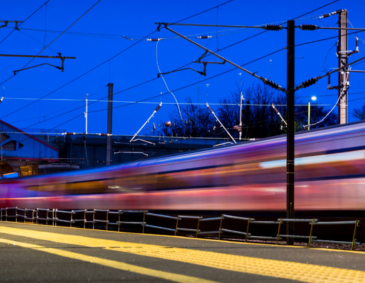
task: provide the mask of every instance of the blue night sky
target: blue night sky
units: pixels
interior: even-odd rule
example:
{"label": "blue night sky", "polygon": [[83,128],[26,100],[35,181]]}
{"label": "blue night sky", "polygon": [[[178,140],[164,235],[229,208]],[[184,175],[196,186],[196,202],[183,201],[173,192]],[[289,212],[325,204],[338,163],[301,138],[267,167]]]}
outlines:
{"label": "blue night sky", "polygon": [[[175,22],[220,4],[225,0],[197,1],[138,1],[102,0],[97,5],[45,50],[40,54],[55,56],[59,51],[64,56],[76,56],[77,60],[65,60],[65,72],[49,66],[43,66],[21,72],[0,86],[5,87],[4,100],[0,105],[0,119],[20,128],[37,129],[44,128],[80,132],[84,131],[83,100],[88,92],[91,100],[107,97],[107,83],[114,82],[114,93],[129,89],[114,96],[114,101],[137,101],[168,92],[161,78],[135,88],[131,87],[157,77],[156,52],[156,43],[144,40],[98,68],[30,106],[10,115],[14,111],[48,94],[119,53],[156,29],[155,22]],[[24,54],[35,55],[67,28],[97,1],[50,0],[46,6],[42,8],[21,26],[20,31],[14,31],[0,46],[0,54]],[[331,2],[320,0],[295,1],[289,0],[267,1],[244,1],[236,0],[218,8],[210,11],[187,20],[186,23],[224,24],[231,25],[263,25],[269,23],[281,23]],[[209,102],[213,103],[237,89],[242,72],[242,82],[246,88],[259,80],[237,69],[215,78],[209,78],[231,69],[231,65],[208,65],[207,77],[200,77],[205,82],[175,92],[178,101],[183,103],[188,96],[196,102],[206,102],[207,83],[209,85]],[[326,69],[337,67],[336,47],[329,52],[338,39],[332,39],[296,48],[296,57],[305,57],[296,61],[296,84],[323,74],[325,58],[327,54]],[[166,30],[152,34],[149,38],[171,38],[158,43],[158,61],[162,72],[167,72],[197,59],[204,51]],[[286,30],[269,32],[222,51],[221,55],[241,65],[286,46]],[[174,26],[170,27],[185,35],[205,35],[209,33],[214,36],[211,40],[191,38],[215,51],[263,31],[259,29],[244,29],[218,28],[218,34],[216,28]],[[160,101],[158,97],[147,100],[156,104],[137,104],[113,109],[113,134],[134,134],[150,115]],[[319,21],[316,17],[343,8],[349,10],[349,20],[354,27],[365,27],[364,11],[365,2],[358,0],[347,1],[342,0],[299,19],[297,24],[309,24],[337,26],[338,14]],[[270,79],[271,75],[270,60],[272,60],[272,80],[286,88],[286,51],[285,50],[246,66],[250,70]],[[24,20],[42,5],[46,0],[1,1],[0,20]],[[295,93],[305,103],[311,95],[316,95],[320,104],[336,104],[337,90],[327,90],[327,77],[313,86]],[[364,75],[351,73],[349,94],[349,121],[356,121],[350,114],[355,107],[360,107],[365,101],[365,91],[361,80]],[[190,71],[183,71],[164,76],[169,88],[173,90],[198,82],[200,74]],[[1,57],[0,83],[12,76],[14,71],[22,68],[30,59]],[[296,28],[296,44],[338,35],[336,30],[303,31]],[[89,133],[106,132],[106,110],[89,114]],[[156,115],[155,121],[168,121],[168,115],[176,106],[171,104],[165,104]],[[351,55],[350,62],[363,56],[365,49],[365,32],[360,34],[360,54]],[[35,59],[29,66],[44,63],[59,65],[59,59]],[[107,103],[102,101],[89,105],[89,112],[107,108]],[[13,30],[14,24],[9,23],[9,27],[0,29],[0,41]],[[163,103],[174,103],[174,99],[170,93],[162,97]],[[349,49],[355,49],[355,37],[349,36]],[[337,85],[337,75],[332,75],[332,85]],[[352,68],[359,70],[365,65],[360,64]],[[115,102],[114,107],[122,106],[123,102]],[[75,109],[70,113],[54,118],[53,117]],[[212,62],[220,59],[209,56]],[[191,64],[192,68],[201,68],[196,64]],[[123,39],[123,35],[134,40]]]}

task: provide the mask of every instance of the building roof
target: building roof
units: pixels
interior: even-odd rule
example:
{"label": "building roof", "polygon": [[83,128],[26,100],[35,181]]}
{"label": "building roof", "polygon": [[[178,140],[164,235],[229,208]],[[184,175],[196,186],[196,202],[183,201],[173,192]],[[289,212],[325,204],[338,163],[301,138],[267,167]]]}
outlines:
{"label": "building roof", "polygon": [[37,138],[36,137],[25,132],[6,122],[2,120],[0,120],[0,123],[2,123],[12,128],[17,131],[22,133],[35,140],[45,145],[54,150],[58,151],[60,150],[43,141]]}

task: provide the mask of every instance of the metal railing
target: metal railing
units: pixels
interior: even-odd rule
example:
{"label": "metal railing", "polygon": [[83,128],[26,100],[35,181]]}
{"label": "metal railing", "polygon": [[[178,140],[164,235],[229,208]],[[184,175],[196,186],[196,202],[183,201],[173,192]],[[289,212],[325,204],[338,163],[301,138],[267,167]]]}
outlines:
{"label": "metal railing", "polygon": [[[189,232],[194,233],[197,238],[201,235],[211,235],[218,234],[219,241],[224,233],[237,234],[245,237],[246,242],[248,239],[269,240],[275,240],[277,245],[279,241],[285,238],[308,239],[307,248],[311,247],[311,243],[317,243],[346,244],[351,245],[351,251],[357,245],[362,244],[356,241],[356,233],[360,223],[360,220],[344,221],[332,221],[324,222],[317,219],[292,219],[280,218],[275,221],[262,221],[244,217],[223,214],[219,217],[209,217],[181,215],[174,216],[152,213],[146,210],[116,210],[118,211],[97,209],[91,210],[72,210],[44,209],[40,208],[32,209],[23,209],[16,207],[9,207],[5,208],[0,208],[0,221],[7,221],[14,218],[16,223],[20,217],[24,223],[28,221],[37,224],[41,221],[48,225],[49,221],[56,227],[58,222],[65,223],[69,223],[71,227],[78,222],[83,223],[84,230],[87,224],[92,224],[92,229],[95,229],[95,224],[100,223],[105,223],[105,229],[108,230],[110,225],[116,226],[119,232],[121,229],[121,225],[142,225],[142,233],[145,233],[145,228],[161,230],[172,232],[175,236],[180,232]],[[315,225],[354,225],[354,230],[351,241],[339,241],[320,239],[313,235],[313,230]],[[296,222],[308,225],[309,235],[288,235],[280,233],[282,224],[288,222]],[[267,236],[252,235],[249,231],[250,227],[257,224],[260,225],[278,225],[277,235]],[[231,230],[223,227],[224,219],[231,219],[246,222],[246,231]],[[165,227],[147,224],[147,218],[161,218],[175,221],[175,227]],[[200,226],[204,222],[219,221],[219,229],[212,231],[202,231]],[[127,214],[142,214],[142,221],[122,221],[121,217]],[[196,220],[197,224],[196,228],[185,228],[178,225],[184,224],[184,219]],[[117,215],[117,220],[113,221],[109,220],[111,215]],[[103,219],[96,218],[97,212],[99,215],[104,213]],[[88,214],[92,214],[92,220],[88,220]],[[44,217],[40,217],[40,213],[46,214]],[[83,218],[77,218],[82,212]],[[66,220],[65,215],[69,215]]]}

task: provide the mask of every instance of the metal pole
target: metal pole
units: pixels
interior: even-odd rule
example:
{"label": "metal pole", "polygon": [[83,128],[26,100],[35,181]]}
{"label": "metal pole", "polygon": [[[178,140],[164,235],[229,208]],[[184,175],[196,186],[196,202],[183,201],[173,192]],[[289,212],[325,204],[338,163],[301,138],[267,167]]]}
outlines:
{"label": "metal pole", "polygon": [[[339,124],[346,124],[348,121],[348,104],[347,106],[348,101],[347,86],[348,80],[346,72],[347,67],[345,70],[340,70],[338,73],[338,93],[339,99],[338,110],[338,114]],[[338,52],[337,52],[339,68],[342,67],[348,63],[348,56],[346,52],[340,52],[348,50],[348,41],[347,30],[342,30],[337,31],[339,35]],[[347,28],[348,24],[348,10],[344,10],[339,13],[339,28]]]}
{"label": "metal pole", "polygon": [[[294,20],[289,20],[287,23],[287,118],[287,125],[288,123],[287,132],[287,191],[286,214],[287,219],[294,219],[294,160],[295,156],[294,137],[295,128],[294,117],[294,99],[295,77],[294,73],[295,71],[295,24]],[[294,230],[294,222],[288,221],[286,227],[286,235],[295,235]],[[287,238],[287,244],[292,245],[294,244],[294,238]]]}
{"label": "metal pole", "polygon": [[230,133],[229,132],[224,126],[220,120],[218,118],[214,112],[210,107],[208,103],[206,103],[206,105],[210,111],[214,116],[218,122],[219,122],[222,127],[226,132],[230,138],[231,138],[235,145],[237,143]]}
{"label": "metal pole", "polygon": [[85,113],[85,135],[89,134],[88,133],[88,98],[87,100],[88,94],[86,94],[86,100],[85,98],[86,106],[84,115]]}
{"label": "metal pole", "polygon": [[107,123],[107,135],[108,133],[107,140],[107,144],[106,161],[106,165],[111,165],[112,153],[112,138],[111,133],[112,135],[112,120],[113,100],[113,83],[109,83],[108,86],[108,104]]}
{"label": "metal pole", "polygon": [[162,102],[160,102],[160,103],[153,112],[152,114],[142,126],[137,132],[131,139],[130,142],[132,142],[139,133],[150,120],[161,107],[162,106]]}
{"label": "metal pole", "polygon": [[239,133],[239,139],[241,142],[242,134],[242,108],[243,96],[242,91],[241,89],[240,105],[240,122],[239,127],[240,125],[239,130],[240,130]]}
{"label": "metal pole", "polygon": [[308,103],[308,132],[310,129],[310,100]]}
{"label": "metal pole", "polygon": [[[3,131],[1,134],[1,161],[3,161]],[[2,178],[2,175],[1,176]]]}

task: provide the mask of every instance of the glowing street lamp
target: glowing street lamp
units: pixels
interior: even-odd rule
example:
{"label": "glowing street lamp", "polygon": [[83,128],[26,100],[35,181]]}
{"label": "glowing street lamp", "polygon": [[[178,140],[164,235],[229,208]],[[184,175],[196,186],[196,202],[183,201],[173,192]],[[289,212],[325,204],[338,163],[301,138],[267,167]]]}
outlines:
{"label": "glowing street lamp", "polygon": [[308,102],[308,132],[310,129],[310,101],[316,101],[317,99],[317,97],[316,96],[312,96],[310,100]]}

